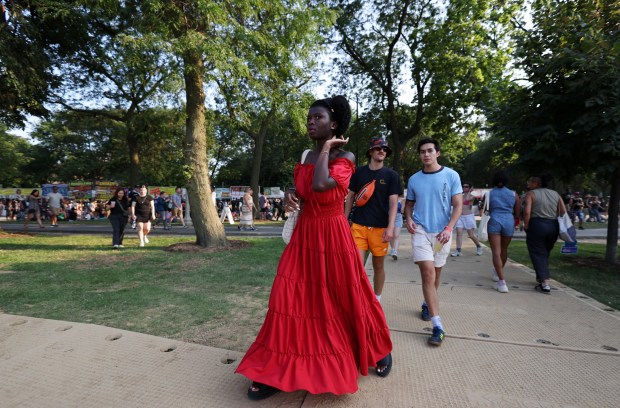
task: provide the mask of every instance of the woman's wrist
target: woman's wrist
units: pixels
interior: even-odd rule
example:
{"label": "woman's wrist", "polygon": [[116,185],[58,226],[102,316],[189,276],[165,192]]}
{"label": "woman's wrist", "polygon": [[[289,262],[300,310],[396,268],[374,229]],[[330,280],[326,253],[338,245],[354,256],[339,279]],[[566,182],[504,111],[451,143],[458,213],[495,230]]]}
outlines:
{"label": "woman's wrist", "polygon": [[453,230],[453,228],[448,225],[447,224],[444,229],[450,232],[454,231]]}

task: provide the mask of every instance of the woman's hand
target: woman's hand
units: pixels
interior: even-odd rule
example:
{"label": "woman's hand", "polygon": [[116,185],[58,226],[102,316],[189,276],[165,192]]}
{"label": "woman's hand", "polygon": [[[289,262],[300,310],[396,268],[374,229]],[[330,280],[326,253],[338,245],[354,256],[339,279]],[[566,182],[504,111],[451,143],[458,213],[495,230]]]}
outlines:
{"label": "woman's hand", "polygon": [[327,139],[323,147],[323,151],[328,151],[332,149],[333,148],[339,148],[347,144],[349,140],[348,136],[345,140],[344,136],[334,136],[330,139]]}
{"label": "woman's hand", "polygon": [[300,209],[300,201],[296,194],[296,190],[287,190],[285,194],[284,201],[284,208],[286,212],[295,211],[301,210]]}

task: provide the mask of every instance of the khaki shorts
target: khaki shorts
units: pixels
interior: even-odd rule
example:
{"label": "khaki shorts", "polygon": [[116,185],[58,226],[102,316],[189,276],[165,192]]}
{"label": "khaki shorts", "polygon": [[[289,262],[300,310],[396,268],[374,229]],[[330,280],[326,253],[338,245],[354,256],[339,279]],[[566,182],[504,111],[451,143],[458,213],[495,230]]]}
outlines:
{"label": "khaki shorts", "polygon": [[359,250],[370,250],[373,256],[380,257],[387,255],[389,242],[383,242],[383,234],[386,228],[368,227],[353,223],[351,227],[351,231],[355,242]]}
{"label": "khaki shorts", "polygon": [[441,247],[441,249],[436,252],[434,247],[436,242],[437,242],[436,237],[438,233],[429,234],[418,224],[416,227],[416,233],[411,235],[411,239],[413,251],[413,258],[415,263],[423,261],[433,261],[436,268],[440,268],[445,265],[451,247],[452,235],[450,236],[450,240]]}
{"label": "khaki shorts", "polygon": [[174,207],[172,211],[173,217],[183,218],[182,209],[180,208]]}
{"label": "khaki shorts", "polygon": [[59,214],[60,212],[60,208],[56,207],[50,207],[52,215],[56,215],[55,216]]}

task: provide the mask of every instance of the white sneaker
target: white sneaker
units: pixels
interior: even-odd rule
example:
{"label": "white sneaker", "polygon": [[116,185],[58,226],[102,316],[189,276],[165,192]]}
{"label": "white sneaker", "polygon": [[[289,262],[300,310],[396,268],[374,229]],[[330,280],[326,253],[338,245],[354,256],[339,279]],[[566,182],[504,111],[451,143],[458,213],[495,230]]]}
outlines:
{"label": "white sneaker", "polygon": [[461,256],[461,251],[455,250],[457,251],[452,252],[451,255],[452,257],[456,257]]}
{"label": "white sneaker", "polygon": [[141,240],[139,244],[139,247],[144,247],[145,246],[144,241]]}
{"label": "white sneaker", "polygon": [[497,274],[495,269],[493,267],[492,272],[493,275],[492,278],[494,282],[498,282],[499,280],[499,276]]}
{"label": "white sneaker", "polygon": [[495,284],[495,288],[498,292],[503,293],[508,293],[509,291],[506,283],[504,282],[498,282]]}
{"label": "white sneaker", "polygon": [[144,243],[147,244],[149,243],[149,239],[145,236],[144,237]]}
{"label": "white sneaker", "polygon": [[477,247],[476,252],[477,255],[480,256],[483,254],[483,247],[481,246],[479,247]]}

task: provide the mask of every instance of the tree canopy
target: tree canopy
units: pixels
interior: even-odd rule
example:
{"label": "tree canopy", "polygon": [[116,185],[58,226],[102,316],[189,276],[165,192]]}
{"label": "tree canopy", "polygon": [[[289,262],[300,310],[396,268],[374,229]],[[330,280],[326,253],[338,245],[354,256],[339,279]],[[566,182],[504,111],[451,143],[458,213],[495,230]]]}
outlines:
{"label": "tree canopy", "polygon": [[607,260],[612,261],[616,258],[618,230],[618,203],[620,192],[620,4],[595,0],[561,1],[538,0],[533,3],[533,28],[520,35],[516,54],[518,65],[525,73],[527,85],[513,88],[512,94],[490,111],[495,136],[505,142],[496,152],[503,157],[514,157],[516,166],[531,172],[550,172],[564,180],[569,180],[579,173],[595,174],[606,179],[612,188],[609,209]]}

